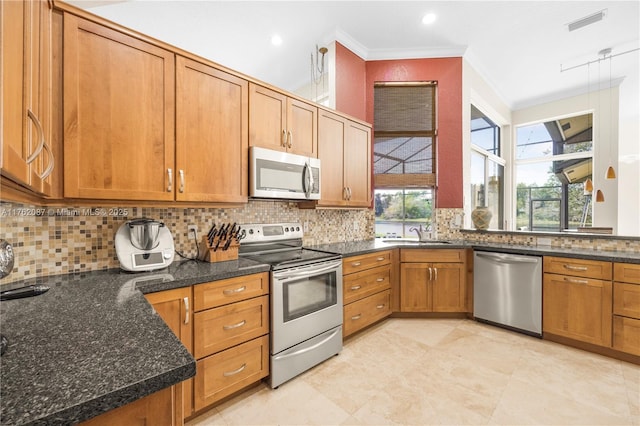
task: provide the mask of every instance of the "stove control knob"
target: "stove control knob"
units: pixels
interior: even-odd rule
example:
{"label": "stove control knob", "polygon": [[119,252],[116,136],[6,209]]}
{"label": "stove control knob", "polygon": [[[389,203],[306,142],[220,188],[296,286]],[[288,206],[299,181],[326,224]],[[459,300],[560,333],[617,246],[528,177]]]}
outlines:
{"label": "stove control knob", "polygon": [[249,229],[248,233],[252,235],[254,233],[253,229]]}
{"label": "stove control knob", "polygon": [[285,227],[285,232],[289,232],[289,227]]}
{"label": "stove control knob", "polygon": [[300,231],[300,227],[298,227],[300,226],[296,227],[296,231],[299,232]]}

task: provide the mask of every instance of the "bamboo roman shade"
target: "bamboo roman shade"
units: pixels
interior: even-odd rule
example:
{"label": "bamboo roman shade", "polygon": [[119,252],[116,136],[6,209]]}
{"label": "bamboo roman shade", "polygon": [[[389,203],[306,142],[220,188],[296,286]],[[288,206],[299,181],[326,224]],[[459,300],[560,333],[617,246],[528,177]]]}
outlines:
{"label": "bamboo roman shade", "polygon": [[436,86],[435,82],[417,82],[415,83],[377,83],[374,87],[374,176],[376,188],[425,187],[435,185],[435,138],[436,134],[435,123],[435,102]]}

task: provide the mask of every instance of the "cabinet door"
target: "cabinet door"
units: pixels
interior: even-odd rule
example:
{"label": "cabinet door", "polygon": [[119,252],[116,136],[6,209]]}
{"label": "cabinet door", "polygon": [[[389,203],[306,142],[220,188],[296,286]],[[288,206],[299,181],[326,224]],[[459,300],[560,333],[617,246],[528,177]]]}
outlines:
{"label": "cabinet door", "polygon": [[432,288],[432,305],[431,307],[433,312],[466,312],[466,306],[465,302],[466,292],[466,284],[463,264],[449,263],[435,263],[432,265],[433,271],[433,277],[431,282]]}
{"label": "cabinet door", "polygon": [[371,129],[367,127],[354,122],[348,121],[346,131],[346,139],[344,145],[344,162],[347,166],[344,171],[345,175],[345,185],[348,189],[348,205],[355,207],[369,207],[371,203]]}
{"label": "cabinet door", "polygon": [[[187,349],[193,354],[193,340],[192,325],[193,311],[192,304],[191,287],[187,287],[148,294],[145,296],[159,316],[166,322],[168,326],[180,340]],[[193,379],[189,379],[180,384],[176,385],[176,392],[180,391],[178,386],[182,386],[183,398],[178,398],[177,405],[182,399],[182,407],[176,409],[176,412],[182,416],[177,424],[182,424],[182,419],[191,415],[193,408]]]}
{"label": "cabinet door", "polygon": [[259,146],[265,148],[282,151],[286,151],[287,133],[286,127],[287,111],[287,97],[283,94],[252,83],[249,86],[249,142],[250,146]]}
{"label": "cabinet door", "polygon": [[184,201],[233,202],[248,202],[248,85],[247,81],[203,64],[178,56],[176,60],[176,200]]}
{"label": "cabinet door", "polygon": [[54,165],[51,146],[51,60],[52,56],[51,45],[51,6],[48,2],[39,0],[7,2],[0,4],[0,26],[2,58],[2,147],[1,164],[2,174],[40,193],[51,194],[51,179],[50,174]]}
{"label": "cabinet door", "polygon": [[145,200],[173,200],[176,180],[174,166],[175,156],[175,67],[174,54],[129,36],[69,14],[64,14],[64,196],[74,198]]}
{"label": "cabinet door", "polygon": [[431,308],[431,287],[429,284],[430,278],[430,264],[422,263],[402,263],[400,269],[401,276],[400,301],[401,312],[428,312]]}
{"label": "cabinet door", "polygon": [[317,140],[318,108],[310,104],[294,99],[288,98],[287,103],[287,151],[292,153],[315,158],[318,156]]}
{"label": "cabinet door", "polygon": [[608,281],[545,273],[543,280],[543,331],[602,346],[611,346],[612,336],[612,283]]}
{"label": "cabinet door", "polygon": [[80,424],[83,426],[143,426],[150,425],[165,426],[182,425],[183,421],[174,421],[173,411],[174,387],[169,387],[133,402],[115,409],[93,418]]}
{"label": "cabinet door", "polygon": [[344,181],[344,166],[343,149],[347,128],[347,124],[344,118],[337,115],[321,110],[319,114],[318,131],[318,157],[321,161],[321,198],[317,205],[338,206],[346,205],[346,201]]}

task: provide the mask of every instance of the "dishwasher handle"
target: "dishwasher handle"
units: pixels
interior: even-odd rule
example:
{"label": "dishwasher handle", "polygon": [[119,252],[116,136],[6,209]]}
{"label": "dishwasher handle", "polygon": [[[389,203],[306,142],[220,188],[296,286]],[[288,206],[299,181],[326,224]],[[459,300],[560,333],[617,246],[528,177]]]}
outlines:
{"label": "dishwasher handle", "polygon": [[509,264],[516,263],[536,263],[540,261],[540,256],[516,255],[511,255],[502,253],[480,252],[475,252],[476,256],[483,258],[489,259],[499,263],[505,263]]}

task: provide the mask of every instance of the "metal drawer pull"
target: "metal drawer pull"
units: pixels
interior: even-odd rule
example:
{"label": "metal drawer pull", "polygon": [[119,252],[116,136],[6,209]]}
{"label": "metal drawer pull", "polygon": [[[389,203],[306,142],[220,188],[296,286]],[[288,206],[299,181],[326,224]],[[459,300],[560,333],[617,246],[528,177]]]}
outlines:
{"label": "metal drawer pull", "polygon": [[33,112],[31,110],[27,110],[28,117],[32,120],[36,127],[38,134],[38,145],[35,151],[26,159],[26,163],[29,164],[33,162],[41,152],[44,147],[45,139],[43,130],[40,122]]}
{"label": "metal drawer pull", "polygon": [[354,267],[356,267],[361,265],[361,262],[353,262],[351,265]]}
{"label": "metal drawer pull", "polygon": [[224,372],[223,375],[225,377],[229,377],[239,373],[243,371],[246,367],[246,363],[244,363],[241,367],[235,370],[227,372]]}
{"label": "metal drawer pull", "polygon": [[246,290],[246,286],[244,286],[234,289],[227,289],[223,290],[223,294],[228,296],[229,295],[233,295],[242,292]]}
{"label": "metal drawer pull", "polygon": [[381,309],[385,307],[385,305],[383,304],[378,305],[376,307],[377,309]]}
{"label": "metal drawer pull", "polygon": [[574,271],[586,271],[589,269],[586,267],[576,266],[565,264],[564,267],[566,269]]}
{"label": "metal drawer pull", "polygon": [[377,261],[383,261],[387,258],[383,257],[379,257],[378,256]]}
{"label": "metal drawer pull", "polygon": [[572,283],[583,284],[587,284],[590,282],[586,280],[577,279],[566,277],[564,277],[564,281]]}
{"label": "metal drawer pull", "polygon": [[189,322],[189,299],[188,297],[184,297],[183,301],[185,306],[185,319],[184,324],[188,324]]}
{"label": "metal drawer pull", "polygon": [[242,320],[241,322],[231,325],[227,325],[223,326],[223,329],[226,330],[231,330],[242,326],[246,324],[246,320]]}
{"label": "metal drawer pull", "polygon": [[172,170],[173,169],[169,168],[167,170],[168,177],[168,181],[167,192],[172,192],[173,177]]}
{"label": "metal drawer pull", "polygon": [[355,286],[352,286],[351,289],[353,291],[360,289],[362,287],[359,285]]}
{"label": "metal drawer pull", "polygon": [[378,282],[382,282],[386,279],[384,278],[377,278],[376,281]]}
{"label": "metal drawer pull", "polygon": [[361,314],[357,314],[357,315],[351,317],[351,320],[357,320],[361,318]]}

